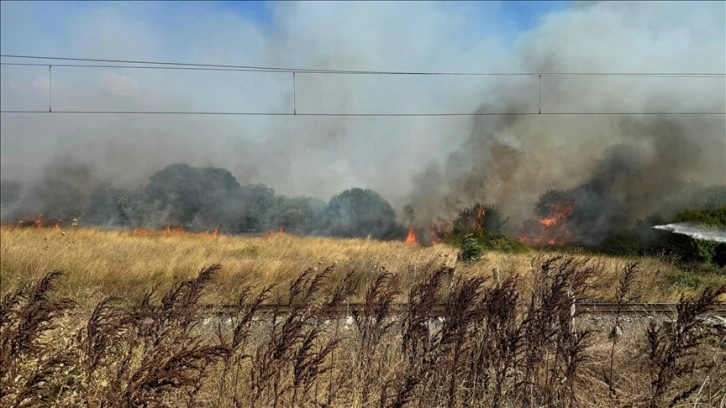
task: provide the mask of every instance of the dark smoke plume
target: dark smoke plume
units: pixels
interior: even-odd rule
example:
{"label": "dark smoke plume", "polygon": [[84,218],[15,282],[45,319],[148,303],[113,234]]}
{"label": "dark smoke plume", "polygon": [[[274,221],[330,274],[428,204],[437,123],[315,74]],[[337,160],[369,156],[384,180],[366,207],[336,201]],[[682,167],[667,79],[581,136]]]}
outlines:
{"label": "dark smoke plume", "polygon": [[[676,119],[667,116],[639,118],[627,117],[598,122],[614,132],[609,139],[617,142],[611,145],[605,139],[597,148],[604,151],[596,156],[586,150],[557,153],[553,148],[516,131],[532,126],[534,135],[558,134],[556,129],[546,129],[547,123],[542,123],[543,129],[536,129],[537,123],[528,118],[475,122],[471,136],[460,149],[449,156],[443,169],[431,168],[418,177],[419,185],[412,197],[412,204],[420,214],[426,212],[431,215],[448,214],[461,208],[464,203],[477,201],[491,202],[513,215],[513,222],[508,225],[509,232],[514,234],[534,208],[537,196],[552,188],[561,190],[567,200],[574,203],[574,210],[567,222],[576,243],[597,244],[615,232],[632,227],[636,220],[652,214],[673,215],[688,204],[692,191],[686,187],[693,178],[711,175],[707,178],[723,185],[726,172],[719,178],[719,170],[724,168],[724,156],[717,153],[725,149],[726,140],[718,140],[718,134],[725,135],[724,125],[711,118]],[[578,163],[581,171],[557,176],[563,169]],[[438,190],[430,189],[431,184],[445,186]],[[580,128],[584,139],[588,138],[586,128]]]}

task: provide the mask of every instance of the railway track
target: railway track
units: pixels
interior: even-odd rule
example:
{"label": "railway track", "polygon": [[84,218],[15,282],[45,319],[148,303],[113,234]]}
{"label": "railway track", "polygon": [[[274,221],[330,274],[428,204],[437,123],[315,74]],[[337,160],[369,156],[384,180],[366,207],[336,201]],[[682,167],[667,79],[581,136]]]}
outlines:
{"label": "railway track", "polygon": [[[675,316],[677,312],[677,303],[629,303],[625,304],[609,303],[576,303],[575,307],[579,313],[594,315],[611,315],[615,314],[643,316],[654,315],[670,315]],[[330,316],[348,316],[356,312],[360,312],[365,308],[365,303],[347,303],[328,310],[326,314]],[[288,305],[263,304],[259,306],[257,314],[270,315],[274,313],[283,314],[289,313],[292,307]],[[205,305],[204,309],[210,313],[218,315],[229,315],[235,313],[236,307],[232,305]],[[726,303],[720,303],[708,309],[707,315],[726,317]],[[391,314],[405,314],[408,306],[405,302],[391,305]],[[445,305],[441,304],[433,307],[434,316],[444,314]]]}

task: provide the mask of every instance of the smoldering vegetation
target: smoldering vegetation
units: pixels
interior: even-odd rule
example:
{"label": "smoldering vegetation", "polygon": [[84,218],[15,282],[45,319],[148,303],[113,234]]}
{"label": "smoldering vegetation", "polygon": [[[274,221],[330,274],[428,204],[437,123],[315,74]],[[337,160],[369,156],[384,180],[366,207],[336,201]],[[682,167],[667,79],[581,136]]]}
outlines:
{"label": "smoldering vegetation", "polygon": [[198,168],[183,164],[171,165],[153,174],[146,183],[131,189],[121,189],[93,178],[90,165],[65,159],[49,166],[40,180],[29,185],[2,180],[3,222],[31,225],[38,216],[45,225],[68,225],[75,220],[77,224],[110,228],[144,228],[157,229],[169,226],[195,231],[216,229],[220,232],[233,234],[260,233],[279,230],[302,235],[317,235],[387,239],[400,238],[406,231],[397,223],[395,210],[378,193],[367,189],[353,188],[336,195],[327,202],[313,197],[286,197],[275,193],[274,189],[262,184],[241,185],[228,170],[210,167]]}
{"label": "smoldering vegetation", "polygon": [[[671,219],[679,212],[688,208],[713,209],[726,204],[726,171],[726,125],[721,118],[693,118],[687,120],[656,115],[638,118],[578,119],[576,130],[561,128],[548,120],[539,121],[533,130],[531,119],[506,118],[475,123],[470,135],[461,148],[449,155],[444,166],[433,165],[415,179],[411,202],[418,210],[421,227],[427,227],[438,217],[449,217],[474,202],[493,203],[511,219],[504,229],[513,236],[528,228],[527,223],[553,215],[557,210],[552,205],[569,206],[565,219],[570,234],[567,241],[590,245],[600,244],[615,234],[628,230],[640,220],[655,216]],[[570,143],[580,146],[575,152]],[[590,137],[602,138],[591,142]],[[587,129],[588,123],[596,128]]]}
{"label": "smoldering vegetation", "polygon": [[413,242],[428,245],[445,240],[458,245],[464,236],[472,234],[481,239],[485,249],[519,252],[529,246],[555,246],[580,245],[608,252],[608,247],[619,241],[622,248],[609,253],[631,255],[665,253],[694,254],[692,241],[669,238],[669,233],[657,233],[651,227],[669,222],[688,222],[722,213],[726,202],[726,185],[705,186],[695,182],[673,184],[679,187],[659,187],[674,194],[656,202],[663,211],[632,219],[639,202],[622,192],[644,193],[638,189],[632,175],[633,167],[627,165],[631,152],[627,149],[615,148],[608,165],[600,165],[597,178],[570,190],[549,190],[539,196],[532,206],[533,218],[517,225],[512,209],[478,202],[458,208],[449,219],[433,215],[425,205],[417,207],[410,203],[399,212],[381,195],[370,189],[352,188],[335,195],[327,202],[310,196],[288,197],[263,184],[241,185],[229,170],[211,167],[195,167],[185,164],[170,165],[151,175],[146,182],[132,188],[120,188],[96,178],[92,166],[68,158],[50,163],[39,180],[28,184],[6,179],[0,182],[2,223],[19,226],[68,226],[72,224],[117,229],[162,229],[166,227],[191,231],[213,231],[228,234],[256,234],[279,231],[301,235],[390,239],[401,240],[413,233]]}
{"label": "smoldering vegetation", "polygon": [[[544,75],[477,77],[331,75],[306,73],[296,76],[296,109],[310,113],[479,113],[493,116],[392,118],[298,117],[291,118],[145,117],[49,117],[3,116],[2,127],[3,176],[24,181],[22,189],[11,182],[3,183],[3,222],[42,213],[51,218],[76,217],[90,224],[158,227],[168,224],[203,229],[219,226],[229,233],[286,229],[306,234],[393,237],[410,224],[427,234],[477,202],[495,206],[507,220],[500,231],[512,237],[536,235],[530,242],[599,245],[653,217],[669,220],[685,208],[707,209],[725,205],[726,165],[726,91],[723,4],[586,2],[550,12],[527,29],[507,37],[494,29],[500,20],[495,10],[487,10],[487,25],[471,18],[470,5],[447,9],[435,4],[282,4],[273,12],[274,34],[258,31],[245,20],[230,20],[203,9],[218,30],[239,35],[214,37],[214,52],[192,55],[187,60],[229,63],[230,50],[243,49],[242,59],[272,66],[339,69],[529,73]],[[113,69],[77,71],[67,67],[48,81],[45,72],[3,73],[3,103],[18,108],[40,101],[45,110],[48,85],[53,85],[55,102],[66,108],[141,110],[292,112],[289,75],[268,73],[232,75]],[[166,42],[177,36],[155,31],[118,10],[101,10],[128,24],[138,49],[155,58],[159,50],[146,48],[146,35],[175,50],[187,48]],[[347,210],[323,201],[356,185],[377,191],[397,213],[392,223],[390,208],[375,198],[364,207],[356,194]],[[564,234],[551,238],[537,226],[565,206]],[[153,174],[174,163],[227,169],[241,185],[235,186],[229,175],[205,169],[202,176],[187,174],[180,166]],[[82,30],[98,50],[114,50],[103,43],[101,23]],[[176,176],[196,181],[201,177],[210,185],[184,189]],[[706,76],[643,76],[642,73],[704,73]],[[107,15],[94,10],[85,21],[106,21]],[[619,73],[624,75],[549,75],[549,73]],[[413,21],[426,21],[432,29],[422,29]],[[561,203],[549,205],[555,195]]]}
{"label": "smoldering vegetation", "polygon": [[[453,267],[429,266],[404,295],[408,305],[402,313],[393,310],[393,301],[401,295],[396,285],[398,272],[382,270],[368,281],[363,305],[344,320],[330,312],[346,304],[353,285],[350,272],[342,277],[332,268],[304,270],[290,285],[284,298],[270,299],[273,287],[241,287],[237,305],[224,316],[210,318],[202,304],[206,288],[221,268],[219,264],[202,269],[196,278],[178,282],[162,293],[151,292],[135,303],[111,297],[101,300],[92,311],[72,311],[73,303],[54,296],[54,286],[62,282],[63,274],[56,270],[38,281],[6,293],[0,304],[1,401],[4,406],[187,406],[202,407],[267,406],[494,407],[535,406],[593,407],[612,406],[670,407],[680,405],[718,406],[725,396],[724,325],[705,315],[726,287],[707,289],[693,299],[681,299],[673,319],[622,329],[625,320],[616,315],[613,325],[591,324],[574,304],[591,296],[590,278],[602,272],[597,261],[559,256],[534,257],[528,279],[513,273],[493,279],[463,276]],[[637,263],[624,264],[619,284],[612,296],[625,310],[635,275],[642,273]],[[286,305],[288,310],[262,316],[259,305],[272,301]],[[73,324],[65,315],[73,312]]]}

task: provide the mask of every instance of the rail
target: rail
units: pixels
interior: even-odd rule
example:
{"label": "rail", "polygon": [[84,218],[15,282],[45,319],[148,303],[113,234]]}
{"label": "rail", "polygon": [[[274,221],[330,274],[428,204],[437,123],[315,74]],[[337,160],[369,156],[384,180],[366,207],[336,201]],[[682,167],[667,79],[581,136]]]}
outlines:
{"label": "rail", "polygon": [[[597,303],[579,302],[574,304],[578,313],[594,315],[610,315],[618,313],[622,315],[677,315],[677,303],[627,303],[623,304],[613,303]],[[356,312],[362,312],[365,307],[365,303],[344,303],[325,310],[325,314],[335,316],[346,316]],[[299,305],[277,304],[263,304],[258,307],[257,314],[286,314]],[[233,305],[206,305],[202,308],[211,313],[219,315],[226,315],[233,314],[238,307]],[[709,308],[706,314],[726,317],[726,303],[720,303]],[[406,314],[408,303],[395,303],[390,306],[390,312],[394,314]],[[434,316],[444,314],[446,304],[436,304],[432,311]]]}

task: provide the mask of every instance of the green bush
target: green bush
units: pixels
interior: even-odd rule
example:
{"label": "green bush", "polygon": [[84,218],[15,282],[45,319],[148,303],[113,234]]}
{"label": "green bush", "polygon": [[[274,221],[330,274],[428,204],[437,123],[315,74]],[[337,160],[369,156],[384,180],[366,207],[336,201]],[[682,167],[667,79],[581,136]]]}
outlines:
{"label": "green bush", "polygon": [[676,216],[676,222],[690,222],[707,226],[722,227],[726,227],[726,203],[718,208],[708,210],[699,210],[691,209],[683,211]]}
{"label": "green bush", "polygon": [[467,234],[461,240],[461,251],[459,254],[458,259],[462,261],[475,261],[479,259],[484,251],[492,251],[508,253],[524,253],[529,251],[529,247],[514,238],[509,237],[503,234],[487,234],[478,236],[474,234]]}
{"label": "green bush", "polygon": [[653,248],[657,250],[659,249],[663,252],[676,256],[681,263],[707,263],[715,261],[716,253],[716,248],[719,244],[719,242],[696,239],[685,235],[677,234],[671,234],[659,240]]}
{"label": "green bush", "polygon": [[604,253],[604,254],[616,256],[636,256],[643,255],[647,250],[646,246],[642,239],[640,239],[638,235],[631,233],[621,233],[610,237],[604,241],[596,248],[596,252]]}
{"label": "green bush", "polygon": [[483,249],[494,251],[509,253],[522,253],[530,251],[528,247],[517,239],[506,236],[507,235],[496,233],[498,234],[488,234],[481,237],[479,241]]}
{"label": "green bush", "polygon": [[473,262],[478,261],[481,257],[483,251],[483,247],[478,241],[474,234],[469,234],[463,237],[461,246],[461,250],[458,256],[458,261],[469,262]]}
{"label": "green bush", "polygon": [[670,284],[683,287],[692,288],[694,289],[700,286],[701,282],[698,276],[691,273],[685,272],[679,272],[672,274],[668,275],[666,279]]}
{"label": "green bush", "polygon": [[480,252],[485,250],[509,253],[520,253],[527,252],[529,248],[517,239],[507,236],[501,232],[508,220],[495,205],[476,203],[460,211],[452,223],[452,235],[444,239],[444,242],[456,245],[461,245],[462,251],[459,259],[469,260],[471,255],[479,256]]}
{"label": "green bush", "polygon": [[726,244],[693,238],[685,235],[654,229],[653,226],[668,224],[674,222],[688,222],[702,225],[706,228],[723,228],[726,224],[726,204],[718,208],[702,210],[691,209],[683,211],[676,215],[670,222],[654,214],[637,222],[632,230],[613,235],[591,250],[598,252],[618,256],[643,256],[665,254],[672,256],[682,265],[691,264],[707,264],[712,263],[718,267],[726,267]]}

